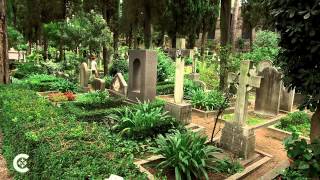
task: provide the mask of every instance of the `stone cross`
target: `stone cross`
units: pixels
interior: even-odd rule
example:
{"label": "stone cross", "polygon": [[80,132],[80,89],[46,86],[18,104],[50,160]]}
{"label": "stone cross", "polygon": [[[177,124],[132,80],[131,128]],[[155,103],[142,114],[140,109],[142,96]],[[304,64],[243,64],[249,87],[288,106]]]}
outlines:
{"label": "stone cross", "polygon": [[175,103],[180,104],[182,103],[183,99],[183,95],[184,91],[183,91],[184,73],[184,67],[185,61],[184,63],[184,58],[182,58],[181,50],[184,49],[185,49],[185,39],[181,38],[177,38],[176,43],[176,50],[177,48],[176,55],[176,61],[175,78],[174,97],[174,99]]}
{"label": "stone cross", "polygon": [[242,61],[240,68],[240,73],[239,77],[233,73],[229,73],[228,78],[228,83],[234,83],[237,79],[238,78],[238,83],[239,85],[237,91],[237,96],[235,108],[235,122],[240,123],[238,124],[244,125],[246,121],[247,117],[248,103],[248,91],[250,87],[256,87],[256,88],[260,87],[261,77],[259,76],[250,75],[250,70],[252,66],[252,62],[250,61]]}

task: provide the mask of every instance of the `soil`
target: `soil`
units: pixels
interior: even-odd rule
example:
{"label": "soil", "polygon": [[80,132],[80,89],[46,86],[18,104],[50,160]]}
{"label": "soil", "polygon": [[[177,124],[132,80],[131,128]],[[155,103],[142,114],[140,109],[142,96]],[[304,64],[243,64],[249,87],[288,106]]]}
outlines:
{"label": "soil", "polygon": [[7,167],[6,161],[2,154],[2,141],[3,137],[1,132],[0,134],[0,153],[1,151],[0,158],[0,179],[3,180],[11,180],[13,179],[10,175],[8,170]]}

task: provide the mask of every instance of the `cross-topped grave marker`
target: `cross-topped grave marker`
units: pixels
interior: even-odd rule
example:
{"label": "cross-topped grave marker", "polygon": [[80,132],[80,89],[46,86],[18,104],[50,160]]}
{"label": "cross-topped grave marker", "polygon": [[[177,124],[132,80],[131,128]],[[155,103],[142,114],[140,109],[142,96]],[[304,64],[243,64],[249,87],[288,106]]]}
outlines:
{"label": "cross-topped grave marker", "polygon": [[235,117],[234,121],[229,122],[225,122],[225,125],[222,131],[222,135],[220,141],[223,148],[232,152],[238,156],[243,157],[247,159],[253,155],[255,150],[255,135],[254,131],[246,126],[247,113],[248,107],[248,91],[253,87],[260,87],[261,77],[253,75],[252,66],[252,61],[242,61],[240,68],[240,73],[241,74],[237,75],[233,73],[229,73],[228,79],[228,83],[238,83],[237,96],[235,108]]}
{"label": "cross-topped grave marker", "polygon": [[181,104],[183,100],[183,90],[184,72],[184,60],[182,57],[181,50],[184,49],[185,49],[185,39],[181,38],[178,38],[176,41],[176,49],[177,47],[176,56],[176,61],[175,78],[174,97],[175,104],[176,103]]}
{"label": "cross-topped grave marker", "polygon": [[248,90],[252,87],[260,88],[261,78],[260,76],[251,76],[250,74],[250,70],[252,66],[252,62],[250,61],[243,61],[241,64],[239,78],[236,74],[232,73],[229,73],[228,78],[228,83],[235,83],[235,80],[236,82],[238,77],[239,79],[239,84],[237,92],[237,96],[235,108],[235,121],[242,125],[245,124],[246,118],[247,118],[248,102]]}

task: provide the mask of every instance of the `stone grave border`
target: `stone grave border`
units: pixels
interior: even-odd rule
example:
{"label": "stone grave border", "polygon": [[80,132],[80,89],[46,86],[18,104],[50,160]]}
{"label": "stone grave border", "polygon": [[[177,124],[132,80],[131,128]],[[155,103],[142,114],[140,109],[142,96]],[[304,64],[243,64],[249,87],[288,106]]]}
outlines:
{"label": "stone grave border", "polygon": [[[218,110],[210,111],[204,111],[196,108],[192,108],[192,111],[197,113],[201,114],[203,118],[207,119],[210,116],[214,116],[218,114]],[[224,112],[224,114],[229,114],[234,113],[235,107],[229,107],[231,108],[227,108]]]}
{"label": "stone grave border", "polygon": [[[251,129],[255,130],[261,128],[270,126],[275,124],[280,121],[280,119],[286,116],[288,114],[282,114],[284,115],[279,115],[271,119],[264,123],[249,127],[249,129]],[[220,118],[219,117],[219,121],[225,122],[229,122],[227,120]],[[253,112],[255,111],[252,110],[250,111],[248,111],[248,113]]]}
{"label": "stone grave border", "polygon": [[[266,127],[268,128],[266,129],[272,133],[268,133],[269,136],[275,139],[282,141],[292,135],[292,133],[275,127],[275,125],[270,125],[272,126]],[[310,138],[303,136],[299,136],[299,139],[305,139],[309,144],[310,142]]]}
{"label": "stone grave border", "polygon": [[[269,154],[259,150],[255,149],[255,152],[263,156],[261,159],[246,167],[243,171],[232,175],[225,179],[228,180],[234,180],[239,179],[248,175],[253,171],[260,167],[261,166],[266,163],[273,158],[273,156]],[[149,172],[146,168],[143,167],[143,165],[159,160],[164,158],[163,156],[159,155],[155,155],[145,159],[136,161],[136,162],[133,163],[138,167],[140,172],[147,174],[147,176],[149,180],[153,180],[155,179],[153,174]],[[250,163],[255,160],[256,156],[253,157],[243,162],[244,165],[246,165]],[[215,142],[219,140],[219,138],[214,138],[213,142],[214,141]],[[207,143],[209,142],[208,140]]]}

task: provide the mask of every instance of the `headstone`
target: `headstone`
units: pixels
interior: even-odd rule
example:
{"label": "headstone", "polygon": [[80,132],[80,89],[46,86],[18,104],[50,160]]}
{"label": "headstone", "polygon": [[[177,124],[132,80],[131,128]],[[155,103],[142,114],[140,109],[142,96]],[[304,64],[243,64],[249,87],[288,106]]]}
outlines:
{"label": "headstone", "polygon": [[88,89],[89,75],[90,73],[88,68],[87,63],[86,64],[85,62],[81,64],[80,69],[80,86],[83,90],[87,90]]}
{"label": "headstone", "polygon": [[124,78],[122,74],[121,73],[117,73],[113,79],[110,87],[111,90],[116,92],[126,97],[127,95],[127,91],[128,87],[127,83]]}
{"label": "headstone", "polygon": [[191,104],[187,103],[183,101],[183,97],[184,89],[183,91],[184,73],[184,60],[182,57],[181,53],[181,49],[184,48],[185,44],[185,40],[183,39],[177,39],[176,42],[176,47],[178,48],[176,57],[176,64],[175,77],[174,98],[174,102],[168,102],[165,106],[165,110],[169,112],[170,115],[179,121],[185,124],[189,124],[191,121],[191,116],[192,108]]}
{"label": "headstone", "polygon": [[199,53],[197,48],[195,46],[194,51],[194,55],[192,59],[192,73],[188,75],[189,79],[194,80],[199,80],[200,78],[200,74],[196,72],[197,66],[197,60],[201,59],[200,58],[200,53]]}
{"label": "headstone", "polygon": [[151,101],[155,99],[156,95],[157,68],[157,58],[156,51],[146,50],[129,50],[129,71],[128,94],[128,98],[133,101],[137,101],[138,100],[143,102],[146,101]]}
{"label": "headstone", "polygon": [[256,96],[254,112],[258,114],[275,116],[278,115],[280,106],[280,94],[282,81],[281,80],[281,73],[277,71],[274,67],[267,67],[257,74],[263,77],[262,78],[262,79],[260,87],[256,89]]}
{"label": "headstone", "polygon": [[225,122],[225,125],[222,131],[222,134],[220,142],[225,149],[230,151],[241,157],[243,157],[246,159],[250,157],[254,154],[255,146],[255,134],[253,130],[247,127],[246,122],[248,110],[248,100],[249,94],[248,92],[251,87],[260,87],[261,77],[252,75],[251,76],[249,72],[252,67],[252,61],[243,61],[241,64],[239,77],[235,74],[229,72],[228,79],[228,83],[235,83],[239,78],[236,103],[235,108],[235,112],[234,121],[229,122]]}
{"label": "headstone", "polygon": [[280,110],[288,112],[292,112],[293,111],[293,107],[295,95],[295,90],[290,90],[289,92],[287,87],[282,86],[281,90],[280,105]]}
{"label": "headstone", "polygon": [[96,91],[105,91],[105,80],[97,78],[94,78],[91,85],[92,85],[92,89]]}
{"label": "headstone", "polygon": [[272,67],[272,62],[268,60],[264,60],[260,62],[259,63],[257,67],[257,71],[258,73],[263,71],[264,69],[268,67]]}
{"label": "headstone", "polygon": [[185,46],[185,39],[177,39],[176,42],[177,43],[176,46],[178,48],[177,52],[175,66],[176,64],[175,73],[175,80],[174,95],[174,99],[175,103],[181,104],[183,100],[183,96],[184,90],[183,91],[184,73],[184,65],[185,63],[183,57],[182,59],[181,51]]}

